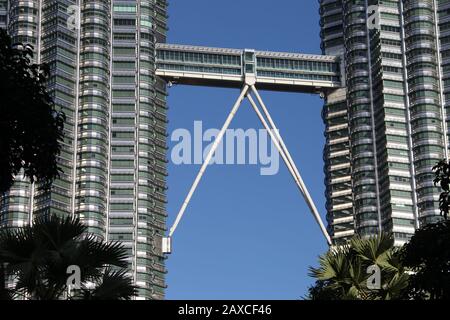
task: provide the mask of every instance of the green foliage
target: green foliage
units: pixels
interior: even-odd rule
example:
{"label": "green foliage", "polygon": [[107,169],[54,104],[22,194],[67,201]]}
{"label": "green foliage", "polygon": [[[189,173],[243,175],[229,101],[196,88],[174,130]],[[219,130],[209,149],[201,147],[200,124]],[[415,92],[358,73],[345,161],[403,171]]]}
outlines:
{"label": "green foliage", "polygon": [[[6,265],[5,274],[14,278],[15,282],[15,297],[22,297],[26,296],[38,300],[52,300],[64,298],[67,291],[67,268],[74,265],[80,267],[82,287],[81,292],[75,292],[73,298],[100,299],[129,299],[136,294],[136,289],[132,284],[132,279],[126,276],[127,256],[126,251],[119,242],[106,243],[99,241],[92,236],[86,235],[87,227],[77,219],[68,218],[63,219],[53,215],[49,217],[43,217],[35,220],[32,226],[15,229],[3,229],[0,233],[0,263]],[[88,283],[94,284],[94,289],[87,288]],[[111,267],[116,267],[116,271],[111,271]],[[111,292],[114,288],[115,292]]]}
{"label": "green foliage", "polygon": [[126,270],[114,271],[108,267],[103,274],[100,283],[92,290],[85,288],[82,289],[79,295],[79,297],[85,300],[129,300],[136,295],[136,291],[134,287],[129,285],[131,284],[125,274]]}
{"label": "green foliage", "polygon": [[0,156],[0,193],[8,191],[14,182],[14,177],[23,171],[24,175],[32,181],[37,181],[47,187],[58,175],[57,157],[60,152],[60,143],[63,137],[63,126],[65,119],[64,114],[55,110],[54,105],[45,85],[49,75],[48,66],[32,64],[33,51],[31,47],[12,43],[10,38],[3,29],[0,29]]}
{"label": "green foliage", "polygon": [[407,292],[407,297],[414,299],[450,299],[450,221],[444,221],[442,222],[428,225],[416,231],[410,242],[405,245],[402,251],[402,258],[404,266],[414,271],[410,278],[410,283]]}
{"label": "green foliage", "polygon": [[334,289],[332,285],[332,281],[328,280],[317,280],[314,286],[309,287],[307,296],[305,298],[308,300],[321,300],[325,301],[336,300],[342,300],[342,292],[337,289]]}
{"label": "green foliage", "polygon": [[[393,247],[393,237],[384,233],[378,236],[365,239],[358,237],[353,238],[348,244],[332,248],[325,254],[319,257],[319,268],[310,267],[310,276],[317,279],[316,285],[309,289],[309,299],[344,300],[380,300],[401,299],[403,290],[408,286],[408,275],[402,265],[399,258],[399,250]],[[367,285],[367,280],[371,274],[367,273],[368,268],[373,265],[379,266],[381,273],[381,284],[380,289],[369,289]]]}
{"label": "green foliage", "polygon": [[446,221],[447,217],[448,219],[450,204],[450,166],[446,160],[442,160],[435,166],[431,169],[434,171],[435,175],[434,183],[435,185],[439,184],[443,191],[441,192],[439,200],[439,206],[442,217],[443,215]]}

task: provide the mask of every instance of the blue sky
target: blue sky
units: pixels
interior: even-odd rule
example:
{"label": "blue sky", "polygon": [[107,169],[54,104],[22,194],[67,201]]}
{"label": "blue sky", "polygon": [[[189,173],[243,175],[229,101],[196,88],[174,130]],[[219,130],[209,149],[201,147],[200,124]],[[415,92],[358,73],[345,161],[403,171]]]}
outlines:
{"label": "blue sky", "polygon": [[[326,243],[284,164],[280,163],[280,172],[273,176],[261,176],[258,165],[217,165],[209,166],[173,238],[174,251],[167,261],[167,299],[298,299],[305,294],[307,287],[314,281],[307,276],[309,266],[317,264],[317,256],[327,249]],[[207,0],[171,0],[169,8],[169,29],[168,39],[170,43],[308,53],[320,53],[318,1],[278,0],[215,1]],[[262,95],[323,217],[325,213],[324,182],[322,151],[324,143],[324,127],[321,118],[322,99],[315,95],[269,92],[263,90]],[[169,90],[169,135],[177,128],[193,129],[194,121],[202,120],[204,129],[221,127],[239,92],[233,89],[175,86]],[[200,165],[176,165],[169,163],[168,207],[170,227],[199,169]],[[249,103],[245,101],[230,128],[262,128]]]}

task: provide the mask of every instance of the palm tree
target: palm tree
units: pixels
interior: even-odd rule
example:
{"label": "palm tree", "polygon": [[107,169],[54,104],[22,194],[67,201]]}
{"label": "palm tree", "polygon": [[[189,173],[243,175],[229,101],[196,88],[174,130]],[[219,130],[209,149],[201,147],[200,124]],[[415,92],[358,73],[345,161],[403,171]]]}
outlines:
{"label": "palm tree", "polygon": [[[14,229],[3,229],[0,233],[0,264],[6,265],[5,272],[15,283],[14,298],[24,297],[37,300],[74,299],[129,299],[136,294],[136,289],[132,284],[132,279],[126,276],[127,259],[127,252],[119,242],[106,243],[98,240],[93,236],[86,234],[88,228],[81,223],[79,219],[63,218],[53,215],[36,219],[32,225]],[[81,288],[68,295],[69,288],[67,284],[69,266],[79,266],[80,272]]]}
{"label": "palm tree", "polygon": [[[391,235],[382,234],[365,239],[359,237],[355,237],[347,244],[332,248],[325,254],[319,258],[319,268],[310,267],[310,275],[318,280],[315,287],[310,288],[310,299],[319,299],[322,297],[327,297],[338,300],[379,300],[400,299],[404,290],[408,284],[408,275],[402,265],[399,256],[399,249],[393,247],[393,239]],[[381,279],[380,288],[376,289],[370,289],[367,284],[368,279],[370,275],[367,271],[369,267],[374,265],[379,267],[381,274]]]}
{"label": "palm tree", "polygon": [[360,298],[360,294],[364,291],[361,289],[364,284],[364,278],[360,272],[361,268],[360,261],[348,243],[339,247],[332,248],[325,254],[319,257],[319,268],[310,268],[310,275],[327,285],[322,287],[322,291],[334,292],[334,299],[351,300]]}

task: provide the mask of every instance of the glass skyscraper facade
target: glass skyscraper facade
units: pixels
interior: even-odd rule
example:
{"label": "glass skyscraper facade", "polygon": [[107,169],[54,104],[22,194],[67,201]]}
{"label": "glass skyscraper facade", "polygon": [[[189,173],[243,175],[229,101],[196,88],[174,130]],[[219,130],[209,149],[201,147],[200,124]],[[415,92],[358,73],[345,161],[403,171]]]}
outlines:
{"label": "glass skyscraper facade", "polygon": [[130,275],[139,289],[139,299],[163,299],[165,287],[164,257],[161,251],[161,239],[165,231],[166,212],[165,207],[166,175],[166,84],[154,76],[155,64],[155,42],[166,42],[167,0],[115,0],[111,1],[93,0],[11,0],[0,2],[0,27],[7,29],[14,41],[32,45],[35,52],[35,62],[49,64],[51,74],[48,85],[57,108],[66,114],[65,136],[59,162],[63,174],[54,182],[50,192],[40,191],[38,187],[19,177],[11,190],[0,198],[0,225],[10,227],[22,226],[32,222],[33,217],[51,214],[79,217],[89,228],[89,232],[106,241],[121,241],[128,251]]}
{"label": "glass skyscraper facade", "polygon": [[[122,241],[128,251],[130,275],[139,289],[139,299],[164,299],[165,269],[161,241],[166,229],[166,83],[155,75],[156,43],[166,43],[167,19],[167,0],[25,0],[0,0],[0,28],[5,28],[16,42],[33,45],[35,63],[47,63],[50,68],[49,90],[57,107],[66,114],[65,136],[59,162],[63,173],[53,184],[50,191],[43,191],[19,176],[11,190],[0,197],[0,227],[19,227],[32,223],[34,217],[53,214],[78,217],[100,241]],[[431,169],[440,159],[448,158],[450,107],[450,0],[320,0],[321,47],[324,54],[340,57],[343,88],[326,92],[323,113],[326,142],[324,151],[328,230],[334,242],[339,245],[356,234],[367,236],[384,231],[393,233],[397,246],[405,243],[420,226],[440,219],[438,205],[439,189],[434,187]],[[379,25],[369,23],[375,10]]]}
{"label": "glass skyscraper facade", "polygon": [[[438,205],[439,189],[434,187],[431,169],[440,159],[447,158],[450,110],[450,0],[320,0],[322,50],[324,54],[341,56],[345,87],[326,96],[323,117],[326,127],[326,145],[324,151],[326,180],[327,212],[329,230],[335,243],[342,243],[354,234],[371,235],[383,231],[392,232],[398,245],[407,241],[418,227],[440,219]],[[379,17],[379,27],[371,21],[372,17]],[[380,13],[373,16],[375,8]]]}

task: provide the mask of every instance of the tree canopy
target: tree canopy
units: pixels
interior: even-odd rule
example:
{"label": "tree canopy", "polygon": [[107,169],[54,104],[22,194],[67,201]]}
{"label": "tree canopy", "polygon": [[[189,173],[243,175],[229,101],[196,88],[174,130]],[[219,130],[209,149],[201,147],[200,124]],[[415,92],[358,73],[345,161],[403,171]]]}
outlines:
{"label": "tree canopy", "polygon": [[449,220],[427,225],[417,231],[409,242],[402,248],[402,260],[405,267],[412,271],[409,286],[407,292],[407,297],[414,299],[450,299],[450,222]]}
{"label": "tree canopy", "polygon": [[22,173],[33,182],[37,181],[46,186],[55,179],[59,173],[57,158],[60,152],[65,118],[64,113],[56,111],[53,101],[46,88],[46,84],[49,77],[49,68],[45,65],[40,65],[32,63],[33,55],[33,47],[14,43],[4,30],[0,28],[0,193],[8,191],[14,182],[15,176]]}
{"label": "tree canopy", "polygon": [[432,169],[435,174],[434,184],[440,186],[442,190],[439,200],[439,206],[441,214],[445,220],[448,218],[450,206],[450,166],[447,160],[442,160]]}

